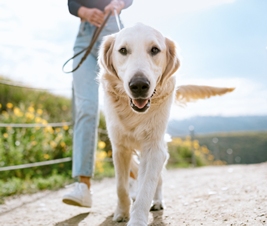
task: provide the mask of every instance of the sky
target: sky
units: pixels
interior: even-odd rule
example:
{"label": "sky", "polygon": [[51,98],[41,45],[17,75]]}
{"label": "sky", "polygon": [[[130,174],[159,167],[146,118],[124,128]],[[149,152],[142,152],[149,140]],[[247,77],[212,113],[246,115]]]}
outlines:
{"label": "sky", "polygon": [[[267,18],[267,1],[257,0],[167,0],[163,1],[155,0],[134,0],[132,6],[122,12],[121,16],[125,26],[128,27],[140,22],[155,28],[167,37],[173,40],[178,45],[181,66],[176,75],[178,85],[194,84],[199,85],[209,85],[223,87],[236,87],[235,91],[220,97],[216,97],[187,104],[186,106],[172,106],[171,119],[182,119],[199,115],[204,116],[212,116],[216,115],[227,116],[262,115],[267,115],[267,28],[266,24]],[[28,0],[23,1],[17,0],[0,0],[0,75],[33,87],[52,89],[53,93],[70,97],[72,78],[71,74],[64,74],[61,69],[64,62],[72,56],[72,49],[79,24],[79,19],[68,13],[67,1],[59,0],[55,1],[51,0],[42,1]]]}

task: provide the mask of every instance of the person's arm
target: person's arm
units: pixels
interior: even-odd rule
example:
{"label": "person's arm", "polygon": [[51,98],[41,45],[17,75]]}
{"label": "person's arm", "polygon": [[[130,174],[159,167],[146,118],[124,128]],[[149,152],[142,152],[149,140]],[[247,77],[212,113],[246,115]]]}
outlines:
{"label": "person's arm", "polygon": [[123,0],[124,4],[124,9],[128,8],[131,4],[132,5],[133,0]]}
{"label": "person's arm", "polygon": [[88,8],[83,6],[78,2],[74,0],[68,0],[68,4],[69,12],[73,15],[78,17],[82,19],[81,20],[87,21],[95,26],[99,27],[103,22],[104,20],[104,14],[101,10],[94,8]]}
{"label": "person's arm", "polygon": [[78,16],[83,20],[87,21],[95,26],[100,27],[101,25],[104,21],[105,14],[100,10],[95,8],[89,8],[82,6],[78,9]]}
{"label": "person's arm", "polygon": [[82,5],[76,1],[74,0],[68,0],[68,7],[70,14],[74,15],[75,16],[79,17],[78,15],[78,11],[79,9]]}
{"label": "person's arm", "polygon": [[100,9],[94,8],[88,8],[80,4],[79,1],[75,0],[68,0],[68,4],[69,12],[73,15],[78,17],[85,21],[87,21],[95,26],[99,27],[103,22],[104,21],[105,13],[106,15],[109,11],[113,11],[114,7],[116,9],[118,14],[120,14],[121,10],[126,8],[130,6],[131,5],[133,0],[112,0],[109,5],[106,6],[103,13]]}

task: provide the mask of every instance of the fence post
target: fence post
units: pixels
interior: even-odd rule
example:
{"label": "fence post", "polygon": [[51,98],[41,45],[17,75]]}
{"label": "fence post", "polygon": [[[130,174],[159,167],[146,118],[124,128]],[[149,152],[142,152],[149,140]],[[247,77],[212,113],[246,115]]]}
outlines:
{"label": "fence post", "polygon": [[193,167],[196,167],[196,161],[194,147],[194,143],[193,145],[194,139],[194,127],[192,124],[190,127],[189,125],[189,130],[191,139],[191,143],[192,155],[192,161]]}
{"label": "fence post", "polygon": [[219,149],[218,145],[219,139],[216,137],[215,136],[212,140],[212,141],[214,145],[214,154],[215,160],[220,160],[219,153]]}
{"label": "fence post", "polygon": [[233,164],[233,150],[230,148],[226,150],[226,152],[228,155],[227,160],[229,165],[232,164]]}

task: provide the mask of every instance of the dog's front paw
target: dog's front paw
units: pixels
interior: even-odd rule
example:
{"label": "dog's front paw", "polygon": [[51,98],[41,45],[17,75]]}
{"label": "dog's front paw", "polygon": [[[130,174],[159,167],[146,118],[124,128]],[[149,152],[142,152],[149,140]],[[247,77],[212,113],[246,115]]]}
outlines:
{"label": "dog's front paw", "polygon": [[122,211],[116,210],[113,217],[113,221],[121,222],[125,222],[129,220],[129,213],[127,213]]}
{"label": "dog's front paw", "polygon": [[147,223],[136,221],[133,220],[133,221],[130,220],[127,225],[128,226],[147,226]]}
{"label": "dog's front paw", "polygon": [[150,211],[157,211],[165,209],[165,207],[162,201],[160,200],[156,200],[158,201],[153,201],[153,203],[150,209]]}

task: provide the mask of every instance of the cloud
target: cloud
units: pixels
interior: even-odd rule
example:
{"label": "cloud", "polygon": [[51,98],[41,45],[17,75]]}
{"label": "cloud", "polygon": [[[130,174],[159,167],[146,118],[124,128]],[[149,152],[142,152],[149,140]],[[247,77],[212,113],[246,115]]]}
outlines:
{"label": "cloud", "polygon": [[252,79],[246,79],[236,77],[238,78],[233,78],[203,79],[189,79],[191,80],[181,79],[179,85],[193,84],[198,85],[205,85],[221,87],[235,87],[236,89],[231,93],[226,94],[222,96],[218,96],[203,100],[199,100],[195,102],[189,103],[183,107],[174,105],[171,112],[171,119],[183,119],[193,117],[199,115],[212,115],[214,116],[219,115],[224,116],[257,115],[267,115],[267,102],[266,98],[267,94],[267,90],[265,89],[264,85]]}
{"label": "cloud", "polygon": [[[69,14],[66,1],[59,1],[49,0],[41,2],[34,0],[28,0],[24,1],[18,0],[2,0],[0,4],[0,53],[1,51],[0,61],[4,63],[1,68],[0,73],[24,82],[35,87],[46,88],[70,88],[63,94],[70,97],[72,76],[63,73],[61,70],[62,65],[68,58],[72,56],[72,49],[79,23],[79,19]],[[202,79],[194,79],[188,80],[186,76],[179,76],[177,81],[181,84],[196,84],[203,85],[237,87],[234,92],[221,97],[217,97],[188,104],[185,108],[174,106],[171,115],[172,118],[186,118],[198,115],[226,115],[267,114],[267,104],[266,100],[267,92],[262,85],[255,80],[255,75],[247,76],[253,79],[234,78],[238,76],[234,72],[232,78]],[[170,24],[165,23],[178,14],[188,14],[211,9],[222,5],[235,3],[235,0],[167,0],[163,1],[155,0],[134,0],[133,5],[127,9],[122,14],[122,18],[126,26],[128,26],[139,21],[153,26],[161,31],[164,30],[170,31],[178,22],[179,16]],[[188,62],[188,65],[194,65],[194,62]],[[184,74],[190,74],[187,70]]]}
{"label": "cloud", "polygon": [[[33,87],[42,88],[52,88],[57,87],[58,93],[70,97],[71,95],[71,75],[64,74],[61,70],[62,64],[73,55],[72,49],[80,20],[69,14],[66,1],[57,1],[49,0],[41,2],[33,0],[27,0],[22,2],[19,0],[8,1],[10,0],[3,0],[0,4],[0,53],[1,51],[0,60],[3,64],[0,71],[0,74],[24,83]],[[61,93],[61,89],[66,87],[68,88],[67,93],[64,89]]]}
{"label": "cloud", "polygon": [[236,0],[186,0],[188,1],[180,0],[164,0],[166,1],[158,0],[134,0],[132,5],[122,13],[123,20],[127,26],[133,24],[137,22],[141,22],[155,26],[159,21],[163,21],[174,16],[174,15],[186,13],[190,13],[209,9],[220,5],[234,3]]}

